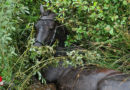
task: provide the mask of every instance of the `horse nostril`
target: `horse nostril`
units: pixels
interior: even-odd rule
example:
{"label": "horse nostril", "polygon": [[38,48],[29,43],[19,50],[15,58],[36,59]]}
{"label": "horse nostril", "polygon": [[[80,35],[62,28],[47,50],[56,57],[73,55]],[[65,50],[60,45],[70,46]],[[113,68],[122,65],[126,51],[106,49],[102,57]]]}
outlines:
{"label": "horse nostril", "polygon": [[39,47],[43,45],[40,43],[36,43],[38,42],[34,43],[34,47],[35,46]]}

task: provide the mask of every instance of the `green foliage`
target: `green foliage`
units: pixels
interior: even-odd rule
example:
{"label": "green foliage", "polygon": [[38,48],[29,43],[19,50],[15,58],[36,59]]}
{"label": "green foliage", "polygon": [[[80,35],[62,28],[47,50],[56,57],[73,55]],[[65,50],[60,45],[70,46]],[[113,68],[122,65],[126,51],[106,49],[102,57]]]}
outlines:
{"label": "green foliage", "polygon": [[[13,71],[12,67],[16,61],[17,56],[18,58],[18,53],[16,53],[15,41],[14,43],[13,39],[13,35],[16,30],[17,32],[17,27],[19,26],[18,23],[20,20],[20,16],[21,14],[25,14],[25,13],[27,10],[27,8],[22,4],[18,1],[16,0],[2,0],[2,1],[0,0],[0,76],[2,76],[4,81],[6,82],[4,83],[8,83],[11,82],[12,76],[13,78],[12,74],[13,76]],[[17,7],[21,7],[22,8],[17,8]],[[2,88],[1,86],[0,88]]]}
{"label": "green foliage", "polygon": [[[42,82],[45,82],[40,72],[39,72],[41,68],[45,67],[49,64],[57,65],[59,60],[63,60],[65,65],[72,64],[70,65],[76,66],[78,65],[83,66],[87,64],[94,64],[105,67],[115,69],[129,73],[130,65],[130,53],[129,55],[130,47],[130,36],[128,31],[130,22],[129,11],[129,7],[130,3],[125,0],[0,0],[0,66],[0,76],[2,76],[5,82],[10,84],[11,87],[11,82],[15,83],[15,89],[21,90],[25,88],[30,83],[30,79],[33,75],[38,74],[39,78]],[[69,34],[65,43],[66,46],[70,46],[77,45],[84,49],[78,49],[71,51],[67,52],[68,57],[54,57],[55,51],[55,43],[52,47],[46,46],[42,46],[44,47],[37,48],[33,46],[34,38],[34,34],[35,32],[33,27],[35,21],[39,18],[40,14],[39,8],[41,2],[46,10],[50,9],[58,15],[56,19],[61,23],[65,25],[69,31]],[[41,61],[38,61],[40,57]]]}
{"label": "green foliage", "polygon": [[[67,40],[65,45],[68,46],[75,44],[87,49],[92,50],[94,50],[99,53],[102,57],[98,64],[103,65],[109,62],[108,67],[111,67],[112,62],[117,62],[119,59],[119,63],[114,64],[113,69],[115,65],[115,69],[116,68],[121,66],[122,67],[130,68],[129,65],[129,61],[130,59],[128,59],[130,55],[129,52],[130,48],[129,33],[128,29],[129,21],[129,16],[130,12],[129,11],[129,7],[130,3],[126,3],[129,1],[123,0],[98,0],[100,1],[94,0],[50,0],[49,2],[47,1],[43,1],[43,3],[47,9],[49,9],[58,14],[57,19],[61,23],[65,24],[69,31],[68,39]],[[124,59],[121,58],[127,55],[127,59],[122,60]],[[97,60],[96,59],[93,63],[97,64]],[[127,63],[125,67],[124,65],[124,61]],[[120,70],[122,70],[121,67]]]}
{"label": "green foliage", "polygon": [[[114,42],[115,40],[117,41],[119,37],[120,31],[122,31],[126,30],[126,24],[128,20],[129,11],[127,2],[123,0],[99,0],[101,1],[93,0],[59,0],[53,1],[55,0],[50,0],[50,2],[46,1],[46,4],[45,4],[48,9],[50,9],[55,12],[58,13],[58,20],[66,25],[72,34],[69,36],[68,37],[68,41],[66,42],[66,46],[70,45],[73,43],[84,43],[88,42],[88,40],[92,42],[105,42],[110,43]],[[110,42],[111,39],[115,37],[115,36],[118,37],[114,40],[112,40],[112,42]],[[51,5],[50,3],[51,1]]]}
{"label": "green foliage", "polygon": [[6,81],[10,81],[11,77],[12,71],[10,68],[10,65],[14,64],[13,63],[13,56],[14,58],[17,54],[15,53],[15,49],[13,45],[11,45],[12,38],[11,37],[11,33],[15,30],[16,30],[15,26],[13,26],[17,23],[14,21],[13,23],[13,14],[15,13],[14,11],[16,10],[14,10],[16,6],[15,3],[14,4],[12,0],[8,1],[1,1],[0,6],[1,6],[0,9],[0,24],[1,22],[0,27],[0,65],[1,65],[0,69],[0,73],[4,78]]}

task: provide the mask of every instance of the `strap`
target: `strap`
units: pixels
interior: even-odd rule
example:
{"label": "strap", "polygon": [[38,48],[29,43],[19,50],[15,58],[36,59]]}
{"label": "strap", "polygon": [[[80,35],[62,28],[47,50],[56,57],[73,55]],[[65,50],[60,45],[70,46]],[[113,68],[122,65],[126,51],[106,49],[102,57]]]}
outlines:
{"label": "strap", "polygon": [[48,16],[44,16],[39,19],[41,20],[53,20],[55,19]]}
{"label": "strap", "polygon": [[37,40],[35,42],[40,44],[43,45],[45,45],[43,43]]}

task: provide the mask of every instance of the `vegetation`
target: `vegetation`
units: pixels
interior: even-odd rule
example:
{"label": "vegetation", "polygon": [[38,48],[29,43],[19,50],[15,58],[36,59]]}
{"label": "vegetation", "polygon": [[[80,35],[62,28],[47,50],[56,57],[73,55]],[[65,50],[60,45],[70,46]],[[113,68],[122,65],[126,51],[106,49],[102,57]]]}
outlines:
{"label": "vegetation", "polygon": [[[130,5],[129,0],[72,0],[0,0],[0,76],[2,76],[6,84],[9,84],[9,86],[14,86],[18,89],[24,89],[29,83],[31,77],[37,73],[40,81],[44,82],[42,75],[41,77],[40,69],[44,67],[49,64],[56,63],[60,60],[65,60],[65,64],[71,64],[75,66],[78,65],[90,64],[94,64],[105,67],[114,69],[128,73],[130,73],[130,30],[129,32],[130,26],[130,9]],[[85,52],[85,55],[79,54],[79,50],[76,50],[68,52],[68,57],[54,57],[56,42],[52,47],[44,46],[39,48],[33,47],[34,37],[35,32],[33,27],[35,22],[39,19],[39,7],[42,2],[46,10],[51,10],[58,15],[56,19],[62,24],[63,24],[68,28],[69,32],[68,38],[65,42],[66,47],[68,47],[75,44],[83,48],[82,52]],[[42,55],[42,59],[40,61],[38,60]],[[69,62],[65,59],[70,59],[71,61]],[[0,89],[5,89],[4,87],[0,87]],[[86,63],[82,63],[84,59]]]}

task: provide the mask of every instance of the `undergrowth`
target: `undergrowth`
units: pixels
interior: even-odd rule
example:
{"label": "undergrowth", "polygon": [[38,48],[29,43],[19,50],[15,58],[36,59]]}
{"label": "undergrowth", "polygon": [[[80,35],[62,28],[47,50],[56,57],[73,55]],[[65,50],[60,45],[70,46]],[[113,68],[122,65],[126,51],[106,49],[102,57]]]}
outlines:
{"label": "undergrowth", "polygon": [[[51,1],[45,0],[0,0],[0,76],[2,76],[5,83],[5,88],[3,85],[0,89],[7,89],[7,86],[13,87],[17,90],[21,90],[26,88],[30,83],[32,76],[37,74],[38,78],[41,82],[46,83],[40,72],[40,69],[47,67],[48,64],[53,64],[57,65],[59,60],[63,60],[65,65],[70,64],[74,66],[82,66],[90,64],[113,69],[127,73],[130,73],[130,30],[129,32],[130,26],[129,5],[130,5],[129,1],[125,0],[99,0],[101,1],[93,0],[49,0]],[[34,24],[38,19],[40,14],[39,7],[42,2],[46,10],[51,10],[58,15],[56,19],[62,24],[66,25],[67,29],[69,30],[69,34],[67,39],[65,42],[66,48],[75,45],[83,49],[76,49],[67,52],[67,56],[53,57],[56,51],[55,47],[57,46],[57,42],[51,46],[43,46],[39,48],[33,46],[34,40],[35,35]]]}

